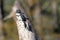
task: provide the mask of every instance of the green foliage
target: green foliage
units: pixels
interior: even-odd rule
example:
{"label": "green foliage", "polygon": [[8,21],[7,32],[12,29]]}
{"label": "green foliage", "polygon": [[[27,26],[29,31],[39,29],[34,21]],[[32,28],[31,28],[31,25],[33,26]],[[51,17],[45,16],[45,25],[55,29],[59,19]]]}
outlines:
{"label": "green foliage", "polygon": [[6,20],[4,24],[4,26],[5,30],[4,30],[6,34],[6,40],[18,40],[18,34],[16,25],[15,21],[11,18],[11,19]]}
{"label": "green foliage", "polygon": [[3,5],[4,9],[4,13],[8,13],[8,15],[11,11],[12,7],[14,3],[14,0],[4,0],[3,3],[4,1]]}

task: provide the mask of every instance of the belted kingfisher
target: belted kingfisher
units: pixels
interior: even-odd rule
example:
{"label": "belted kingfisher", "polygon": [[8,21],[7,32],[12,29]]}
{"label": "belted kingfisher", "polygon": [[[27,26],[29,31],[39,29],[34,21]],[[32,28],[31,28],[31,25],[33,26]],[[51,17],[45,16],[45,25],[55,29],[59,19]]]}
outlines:
{"label": "belted kingfisher", "polygon": [[[19,36],[21,36],[25,39],[22,40],[35,40],[35,35],[32,29],[32,26],[30,22],[29,23],[29,18],[25,16],[27,15],[24,15],[24,13],[20,11],[22,10],[17,10],[16,13],[16,18],[17,20],[16,21],[18,30]],[[18,37],[20,38],[22,37]]]}

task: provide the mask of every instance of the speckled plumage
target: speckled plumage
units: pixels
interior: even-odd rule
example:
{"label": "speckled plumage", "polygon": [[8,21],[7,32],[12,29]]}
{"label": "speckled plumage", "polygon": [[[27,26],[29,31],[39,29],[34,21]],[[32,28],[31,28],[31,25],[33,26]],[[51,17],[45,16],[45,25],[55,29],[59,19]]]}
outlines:
{"label": "speckled plumage", "polygon": [[[24,21],[22,17],[23,15],[20,14],[22,13],[16,13],[16,17],[17,19],[16,23],[17,23],[18,32],[20,37],[18,37],[24,40],[35,40],[34,34],[31,30],[30,32],[27,27],[29,27],[28,23],[26,18],[23,18],[26,20]],[[27,25],[25,28],[25,24]],[[24,23],[24,22],[25,22],[25,23]],[[26,22],[27,22],[27,23],[26,23]]]}

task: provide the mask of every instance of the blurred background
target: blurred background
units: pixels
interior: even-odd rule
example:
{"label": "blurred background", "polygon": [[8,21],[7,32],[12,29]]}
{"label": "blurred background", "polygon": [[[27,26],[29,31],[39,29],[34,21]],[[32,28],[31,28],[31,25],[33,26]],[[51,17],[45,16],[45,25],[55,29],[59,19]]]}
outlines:
{"label": "blurred background", "polygon": [[[20,3],[21,3],[25,11],[27,12],[28,15],[30,18],[31,19],[31,22],[33,27],[38,37],[39,40],[60,40],[60,0],[19,0]],[[16,26],[16,23],[15,24],[14,17],[11,17],[5,20],[3,19],[7,16],[7,17],[10,16],[10,13],[12,11],[12,8],[14,5],[15,0],[2,0],[2,1],[0,0],[0,29],[2,33],[2,30],[3,30],[5,37],[5,40],[18,40],[18,31],[17,31],[17,26]],[[12,15],[14,16],[13,14],[11,14]],[[2,8],[3,8],[3,11]],[[1,4],[1,3],[3,3]],[[4,4],[2,5],[2,4]],[[2,28],[4,28],[2,29]],[[2,10],[2,11],[1,10]]]}

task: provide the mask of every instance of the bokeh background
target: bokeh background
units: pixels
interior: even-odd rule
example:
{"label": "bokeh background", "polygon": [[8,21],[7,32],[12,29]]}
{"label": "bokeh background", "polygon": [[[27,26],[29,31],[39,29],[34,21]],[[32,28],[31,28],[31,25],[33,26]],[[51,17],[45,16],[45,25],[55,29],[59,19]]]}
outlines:
{"label": "bokeh background", "polygon": [[[33,25],[32,26],[34,29],[37,35],[39,40],[60,40],[60,0],[19,0],[20,4],[21,3],[24,8],[24,9],[27,13],[31,20],[31,22]],[[2,25],[5,25],[3,27],[3,31],[6,37],[4,38],[7,40],[18,40],[18,33],[16,24],[13,18],[13,17],[6,19],[8,20],[3,20],[8,14],[9,16],[10,14],[10,13],[12,10],[12,8],[14,5],[15,0],[3,0],[3,11],[4,9],[3,14],[2,16],[4,16],[0,19],[1,21],[2,20],[2,23],[0,20],[0,22],[1,23],[3,24],[0,24],[0,27]]]}

